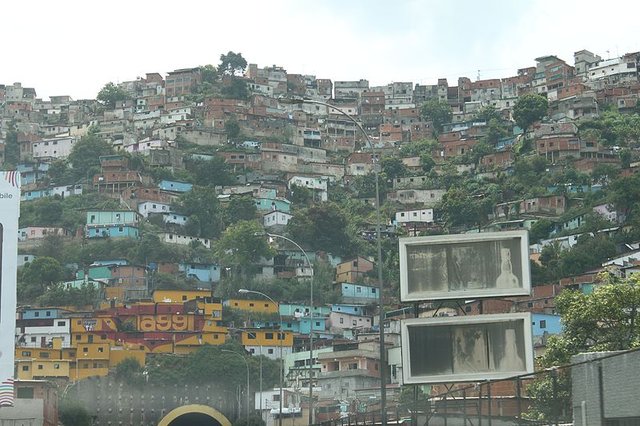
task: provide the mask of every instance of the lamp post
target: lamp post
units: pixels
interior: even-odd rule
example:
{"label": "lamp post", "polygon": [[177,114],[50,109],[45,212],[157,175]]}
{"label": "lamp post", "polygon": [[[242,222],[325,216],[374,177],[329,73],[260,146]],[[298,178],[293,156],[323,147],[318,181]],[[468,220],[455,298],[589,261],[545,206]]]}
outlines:
{"label": "lamp post", "polygon": [[278,308],[278,312],[280,320],[280,325],[278,333],[279,347],[280,364],[279,389],[279,413],[278,422],[279,426],[282,426],[283,396],[283,362],[282,343],[284,339],[284,334],[282,330],[283,325],[282,316],[279,310],[279,304],[272,298],[266,294],[261,292],[252,290],[244,289],[239,289],[237,293],[244,294],[257,294],[262,296],[271,301]]}
{"label": "lamp post", "polygon": [[325,106],[338,112],[356,125],[366,139],[368,147],[371,151],[374,164],[375,192],[376,228],[377,249],[379,305],[379,314],[380,374],[381,378],[380,385],[381,420],[382,426],[386,426],[387,422],[386,413],[386,356],[384,342],[384,336],[383,287],[382,261],[381,230],[381,221],[380,198],[378,165],[375,164],[376,158],[376,151],[370,138],[360,123],[347,113],[341,109],[328,103],[305,97],[290,98],[286,97],[279,97],[279,102],[285,104],[301,105],[306,103]]}
{"label": "lamp post", "polygon": [[234,354],[240,357],[244,362],[246,366],[246,403],[246,424],[249,425],[249,408],[250,402],[249,387],[250,383],[249,370],[249,366],[247,361],[245,357],[241,354],[232,350],[222,349],[222,352]]}
{"label": "lamp post", "polygon": [[309,425],[312,425],[314,420],[313,411],[313,367],[314,363],[313,356],[313,346],[314,342],[313,335],[314,318],[313,314],[314,304],[314,285],[313,287],[314,276],[312,264],[305,250],[297,243],[293,240],[285,236],[271,233],[266,233],[267,236],[276,238],[280,238],[296,246],[304,255],[307,265],[311,272],[310,289],[310,321],[309,340],[310,344],[309,349],[309,408],[308,421]]}

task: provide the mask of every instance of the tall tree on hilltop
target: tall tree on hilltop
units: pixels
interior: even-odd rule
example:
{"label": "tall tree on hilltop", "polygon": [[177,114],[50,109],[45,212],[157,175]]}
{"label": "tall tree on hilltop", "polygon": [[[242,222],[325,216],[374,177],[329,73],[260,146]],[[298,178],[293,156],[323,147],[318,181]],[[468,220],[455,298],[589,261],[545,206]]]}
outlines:
{"label": "tall tree on hilltop", "polygon": [[108,109],[114,109],[118,102],[130,99],[131,97],[125,90],[111,82],[109,82],[98,93],[96,98],[98,102]]}
{"label": "tall tree on hilltop", "polygon": [[242,75],[247,66],[247,61],[243,58],[241,53],[236,53],[230,50],[226,55],[222,54],[220,57],[220,65],[218,66],[218,70],[227,75],[235,76],[238,75]]}

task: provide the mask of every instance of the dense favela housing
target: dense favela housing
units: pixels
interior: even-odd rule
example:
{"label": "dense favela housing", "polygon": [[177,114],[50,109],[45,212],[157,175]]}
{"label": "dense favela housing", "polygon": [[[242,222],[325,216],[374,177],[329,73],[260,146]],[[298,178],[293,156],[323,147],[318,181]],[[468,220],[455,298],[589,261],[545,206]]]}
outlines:
{"label": "dense favela housing", "polygon": [[[530,312],[533,354],[543,356],[549,338],[564,331],[555,299],[567,288],[588,296],[611,277],[624,280],[639,270],[640,240],[634,220],[640,129],[639,52],[607,59],[583,49],[568,62],[554,55],[540,57],[501,79],[439,79],[427,85],[401,81],[372,87],[368,80],[340,81],[293,73],[280,66],[259,67],[233,52],[221,56],[221,64],[148,73],[131,81],[106,84],[95,99],[75,100],[63,95],[41,99],[35,89],[17,82],[0,84],[0,164],[21,174],[21,210],[18,234],[18,304],[15,334],[16,407],[25,400],[39,400],[41,424],[57,424],[57,397],[73,393],[98,424],[156,424],[180,406],[195,403],[217,408],[230,419],[254,413],[270,426],[284,418],[293,425],[324,421],[380,410],[381,380],[390,406],[452,390],[443,384],[403,387],[402,319]],[[398,238],[527,230],[532,287],[528,295],[439,303],[401,303]],[[525,383],[493,387],[490,405],[482,405],[482,390],[464,394],[478,403],[457,403],[457,414],[518,416],[533,404]],[[382,258],[377,258],[376,243],[382,244]]]}

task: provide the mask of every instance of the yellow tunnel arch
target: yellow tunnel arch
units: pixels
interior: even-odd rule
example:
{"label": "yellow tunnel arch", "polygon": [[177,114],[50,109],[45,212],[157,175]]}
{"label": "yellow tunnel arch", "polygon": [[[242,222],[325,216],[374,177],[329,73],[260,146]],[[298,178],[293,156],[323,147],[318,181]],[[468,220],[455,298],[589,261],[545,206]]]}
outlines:
{"label": "yellow tunnel arch", "polygon": [[176,408],[168,413],[165,417],[163,417],[158,426],[169,426],[171,422],[183,415],[191,413],[198,413],[210,416],[212,418],[218,422],[222,426],[231,426],[231,423],[222,413],[215,409],[206,405],[196,404],[191,404]]}

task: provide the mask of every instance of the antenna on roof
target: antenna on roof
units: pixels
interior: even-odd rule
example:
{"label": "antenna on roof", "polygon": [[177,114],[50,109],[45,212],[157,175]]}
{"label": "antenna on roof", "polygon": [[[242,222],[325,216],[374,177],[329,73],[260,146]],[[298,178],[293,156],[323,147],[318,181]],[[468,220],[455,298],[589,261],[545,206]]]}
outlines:
{"label": "antenna on roof", "polygon": [[477,76],[477,80],[480,80],[481,76],[481,71],[482,70],[478,69]]}

